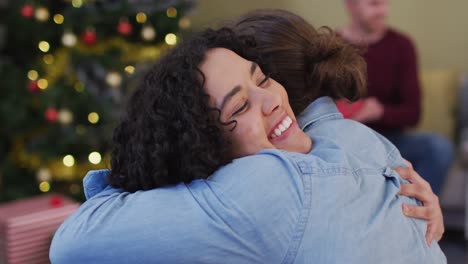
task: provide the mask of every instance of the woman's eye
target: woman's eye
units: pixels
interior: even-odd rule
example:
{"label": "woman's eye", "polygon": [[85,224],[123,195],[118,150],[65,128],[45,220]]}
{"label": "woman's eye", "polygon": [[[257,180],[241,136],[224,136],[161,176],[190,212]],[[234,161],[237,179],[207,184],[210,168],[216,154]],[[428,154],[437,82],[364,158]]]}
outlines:
{"label": "woman's eye", "polygon": [[233,117],[238,114],[245,110],[247,108],[248,104],[247,100],[242,106],[233,113],[231,117]]}
{"label": "woman's eye", "polygon": [[262,86],[262,85],[266,84],[270,77],[269,75],[266,75],[258,85],[258,86]]}

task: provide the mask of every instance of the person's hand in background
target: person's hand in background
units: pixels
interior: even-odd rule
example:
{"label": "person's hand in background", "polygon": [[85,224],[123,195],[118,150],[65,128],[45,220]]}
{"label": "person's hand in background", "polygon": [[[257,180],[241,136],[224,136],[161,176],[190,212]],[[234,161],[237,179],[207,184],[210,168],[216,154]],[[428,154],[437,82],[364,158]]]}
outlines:
{"label": "person's hand in background", "polygon": [[363,102],[361,107],[359,111],[357,111],[354,115],[350,116],[350,118],[356,121],[363,123],[367,123],[376,121],[380,119],[383,115],[384,111],[384,107],[382,103],[380,103],[380,101],[374,97],[368,97],[370,98],[363,99]]}

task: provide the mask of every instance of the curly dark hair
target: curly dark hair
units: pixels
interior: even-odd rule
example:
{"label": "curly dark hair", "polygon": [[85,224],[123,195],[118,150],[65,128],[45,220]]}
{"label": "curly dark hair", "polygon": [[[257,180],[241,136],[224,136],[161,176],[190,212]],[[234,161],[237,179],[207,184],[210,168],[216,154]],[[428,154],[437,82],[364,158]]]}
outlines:
{"label": "curly dark hair", "polygon": [[129,99],[123,118],[114,131],[111,164],[112,169],[108,176],[108,181],[111,186],[131,192],[150,189],[184,182],[187,183],[195,179],[206,178],[221,166],[231,161],[228,152],[229,143],[224,140],[219,127],[219,110],[208,107],[209,96],[204,89],[204,76],[198,67],[203,62],[206,53],[209,49],[218,47],[230,49],[244,58],[257,62],[262,61],[254,48],[255,44],[250,37],[238,37],[230,29],[222,28],[217,30],[207,29],[172,49],[156,63]]}
{"label": "curly dark hair", "polygon": [[360,53],[364,51],[345,42],[342,38],[338,36],[328,27],[315,28],[300,16],[285,10],[275,9],[259,9],[248,13],[227,25],[240,35],[255,37],[258,50],[275,68],[270,76],[283,85],[287,91],[292,108],[295,113],[300,113],[314,100],[321,96],[329,96],[335,99],[346,98],[352,101],[357,100],[363,94],[366,84],[366,64]]}

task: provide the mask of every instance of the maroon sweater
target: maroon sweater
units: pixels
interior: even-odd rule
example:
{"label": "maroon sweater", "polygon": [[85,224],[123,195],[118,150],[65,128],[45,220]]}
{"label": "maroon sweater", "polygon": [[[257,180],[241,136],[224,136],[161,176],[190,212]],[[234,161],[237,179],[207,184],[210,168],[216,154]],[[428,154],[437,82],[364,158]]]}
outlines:
{"label": "maroon sweater", "polygon": [[384,112],[383,116],[379,121],[367,124],[371,127],[380,132],[387,132],[400,131],[407,127],[416,125],[419,119],[421,110],[421,96],[418,72],[417,55],[413,44],[409,38],[394,30],[388,29],[383,38],[379,41],[368,46],[364,57],[367,63],[368,75],[368,79],[367,96],[372,96],[377,98],[384,106]]}

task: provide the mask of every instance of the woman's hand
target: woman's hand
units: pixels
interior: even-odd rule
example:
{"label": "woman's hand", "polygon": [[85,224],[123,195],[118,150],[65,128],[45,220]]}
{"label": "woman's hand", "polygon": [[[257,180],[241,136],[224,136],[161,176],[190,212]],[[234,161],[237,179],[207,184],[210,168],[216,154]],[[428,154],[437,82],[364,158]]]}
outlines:
{"label": "woman's hand", "polygon": [[412,167],[411,163],[407,162],[409,168],[399,168],[394,170],[403,178],[406,179],[411,183],[401,185],[400,195],[414,197],[423,203],[423,206],[416,206],[404,204],[403,209],[404,214],[410,217],[427,220],[428,223],[426,235],[426,240],[429,246],[434,238],[437,242],[441,239],[444,232],[445,232],[442,211],[439,202],[438,196],[434,194],[428,182],[423,179]]}

